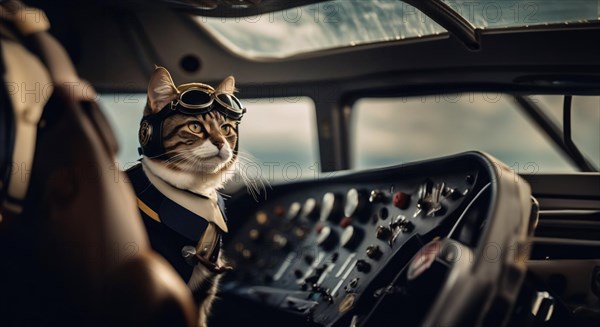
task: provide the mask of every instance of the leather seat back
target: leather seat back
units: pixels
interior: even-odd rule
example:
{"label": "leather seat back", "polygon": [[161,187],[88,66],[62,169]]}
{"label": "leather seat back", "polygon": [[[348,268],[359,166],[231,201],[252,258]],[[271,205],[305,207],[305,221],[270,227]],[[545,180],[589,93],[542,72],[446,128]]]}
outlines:
{"label": "leather seat back", "polygon": [[[21,138],[20,147],[30,147],[34,154],[30,165],[12,173],[22,174],[27,182],[26,195],[18,204],[19,210],[2,207],[0,225],[0,305],[0,326],[54,324],[80,326],[110,325],[131,326],[174,326],[194,326],[197,314],[190,292],[183,282],[166,262],[149,248],[130,185],[115,165],[116,141],[106,121],[94,100],[95,94],[91,87],[79,79],[65,51],[54,38],[44,31],[23,35],[30,52],[34,52],[48,70],[53,82],[53,91],[44,106],[34,137]],[[3,48],[1,61],[7,62],[6,58],[19,55]],[[18,44],[20,39],[10,40],[4,37],[0,42]],[[2,21],[2,25],[11,25],[10,21]],[[16,117],[14,124],[21,128]],[[24,19],[32,15],[20,15]],[[21,163],[13,163],[13,169]]]}

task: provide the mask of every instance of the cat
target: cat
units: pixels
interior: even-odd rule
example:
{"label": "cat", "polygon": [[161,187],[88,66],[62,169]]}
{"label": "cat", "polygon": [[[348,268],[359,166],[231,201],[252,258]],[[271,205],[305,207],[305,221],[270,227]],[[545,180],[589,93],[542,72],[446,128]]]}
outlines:
{"label": "cat", "polygon": [[[223,197],[218,192],[234,174],[238,160],[238,128],[244,110],[233,94],[235,90],[235,79],[231,76],[224,79],[214,90],[205,84],[193,83],[176,86],[168,70],[163,67],[156,67],[150,78],[148,86],[148,96],[139,132],[142,156],[141,163],[126,171],[138,198],[138,205],[153,249],[167,259],[188,285],[199,307],[199,326],[206,326],[222,272],[229,268],[221,252],[221,233],[227,232]],[[196,108],[212,100],[213,107],[221,110],[207,110],[207,108]],[[210,99],[209,94],[217,95],[226,102],[218,102],[214,96]]]}

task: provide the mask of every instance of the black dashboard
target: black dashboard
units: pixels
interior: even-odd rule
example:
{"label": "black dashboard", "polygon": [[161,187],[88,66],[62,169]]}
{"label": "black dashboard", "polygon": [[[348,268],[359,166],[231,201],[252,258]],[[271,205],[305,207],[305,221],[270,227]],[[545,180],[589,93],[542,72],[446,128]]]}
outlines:
{"label": "black dashboard", "polygon": [[262,325],[375,326],[401,315],[404,325],[474,324],[506,321],[525,274],[525,261],[529,255],[527,244],[537,220],[537,205],[525,180],[518,180],[508,168],[487,154],[471,152],[448,157],[364,172],[341,174],[335,177],[274,186],[267,201],[256,201],[247,194],[228,200],[229,223],[236,232],[226,239],[226,255],[235,267],[221,285],[221,298],[239,303],[234,314],[218,315],[221,324],[251,322]]}

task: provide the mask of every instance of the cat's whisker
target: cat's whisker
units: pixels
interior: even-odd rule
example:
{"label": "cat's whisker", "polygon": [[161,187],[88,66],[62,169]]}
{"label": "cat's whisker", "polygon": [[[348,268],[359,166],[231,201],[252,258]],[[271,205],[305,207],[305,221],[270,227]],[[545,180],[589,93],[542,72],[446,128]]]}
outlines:
{"label": "cat's whisker", "polygon": [[168,161],[170,162],[165,162],[165,165],[170,168],[172,167],[176,167],[181,165],[181,163],[183,163],[188,160],[187,157],[181,157],[174,160]]}
{"label": "cat's whisker", "polygon": [[259,167],[257,160],[254,156],[249,153],[243,151],[239,151],[237,157],[238,163],[237,172],[241,177],[243,181],[246,186],[248,192],[257,202],[259,195],[264,194],[264,198],[267,199],[267,194],[266,189],[267,185],[272,188],[268,180],[264,178],[261,173],[259,176],[249,176],[249,171],[243,168],[244,164],[251,164]]}
{"label": "cat's whisker", "polygon": [[194,150],[188,150],[184,151],[180,152],[182,153],[177,154],[165,161],[164,162],[167,167],[173,167],[180,166],[182,162],[187,161],[194,158],[193,151]]}
{"label": "cat's whisker", "polygon": [[149,156],[145,155],[147,158],[152,159],[157,159],[162,156],[165,155],[172,153],[179,152],[176,150],[170,150],[172,151],[168,151],[160,155],[156,156]]}
{"label": "cat's whisker", "polygon": [[[181,151],[175,155],[165,161],[169,161],[182,156],[188,155],[194,152],[192,151],[194,150],[189,149],[191,150],[185,150]],[[168,153],[173,153],[178,152],[177,150],[173,150]]]}

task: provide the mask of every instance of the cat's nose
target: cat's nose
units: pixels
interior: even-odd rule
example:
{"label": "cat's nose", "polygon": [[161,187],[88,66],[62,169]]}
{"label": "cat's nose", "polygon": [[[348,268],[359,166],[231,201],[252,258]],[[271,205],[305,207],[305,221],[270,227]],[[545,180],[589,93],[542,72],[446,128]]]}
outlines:
{"label": "cat's nose", "polygon": [[211,140],[212,143],[220,150],[222,149],[224,145],[224,141],[222,140]]}

